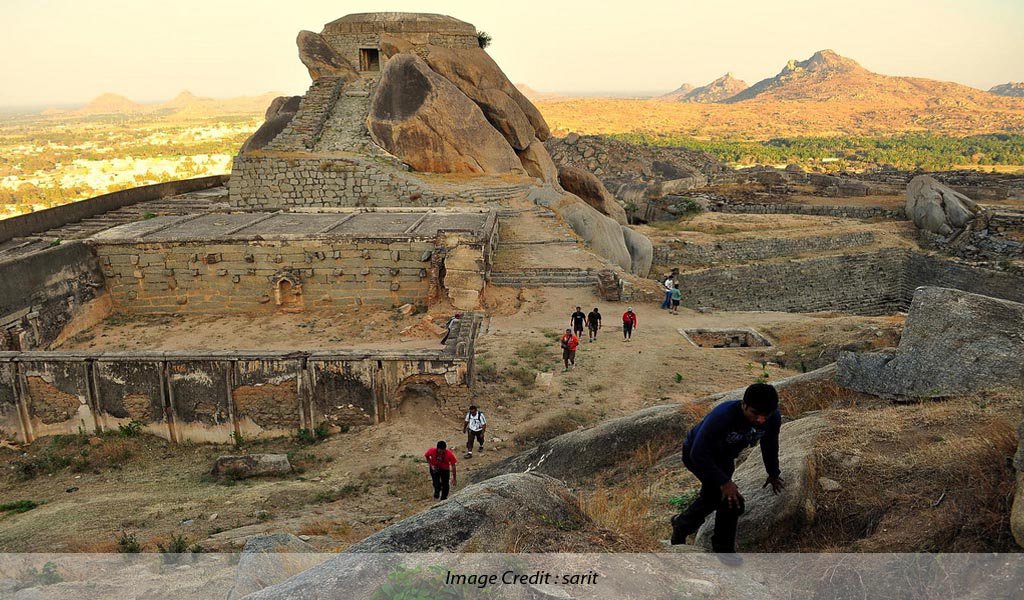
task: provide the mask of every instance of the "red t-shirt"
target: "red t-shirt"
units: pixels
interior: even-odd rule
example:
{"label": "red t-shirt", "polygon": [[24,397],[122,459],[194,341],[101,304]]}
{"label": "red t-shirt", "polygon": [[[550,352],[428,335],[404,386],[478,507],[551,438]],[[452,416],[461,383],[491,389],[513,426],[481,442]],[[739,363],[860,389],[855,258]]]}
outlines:
{"label": "red t-shirt", "polygon": [[432,447],[426,451],[425,456],[431,468],[437,469],[445,471],[451,470],[452,466],[457,463],[457,459],[455,455],[450,449],[446,449],[442,456],[436,447]]}
{"label": "red t-shirt", "polygon": [[567,336],[563,335],[562,340],[564,347],[570,351],[574,351],[578,348],[579,341],[578,337],[574,335]]}
{"label": "red t-shirt", "polygon": [[627,323],[634,327],[637,325],[637,321],[636,314],[627,311],[623,315],[623,323]]}

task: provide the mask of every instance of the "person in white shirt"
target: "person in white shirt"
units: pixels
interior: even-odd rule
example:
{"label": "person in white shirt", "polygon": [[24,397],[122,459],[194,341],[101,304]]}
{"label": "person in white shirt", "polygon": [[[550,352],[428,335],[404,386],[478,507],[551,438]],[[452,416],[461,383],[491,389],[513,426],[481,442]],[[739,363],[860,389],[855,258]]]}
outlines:
{"label": "person in white shirt", "polygon": [[465,458],[471,458],[474,440],[478,441],[479,447],[478,452],[484,452],[484,433],[486,429],[487,422],[486,418],[476,405],[471,405],[464,421],[463,431],[468,434]]}

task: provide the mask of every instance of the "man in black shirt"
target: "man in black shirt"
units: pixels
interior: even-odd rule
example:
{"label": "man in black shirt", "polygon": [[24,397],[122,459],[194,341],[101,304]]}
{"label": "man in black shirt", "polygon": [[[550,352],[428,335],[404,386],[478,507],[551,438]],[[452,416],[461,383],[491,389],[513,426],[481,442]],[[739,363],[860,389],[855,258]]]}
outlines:
{"label": "man in black shirt", "polygon": [[595,307],[592,312],[587,315],[587,322],[589,333],[589,338],[590,342],[594,342],[597,338],[598,331],[601,327],[601,323],[602,317],[597,307]]}
{"label": "man in black shirt", "polygon": [[573,332],[578,338],[582,338],[584,327],[586,321],[587,315],[583,313],[580,306],[577,306],[575,311],[570,318]]}

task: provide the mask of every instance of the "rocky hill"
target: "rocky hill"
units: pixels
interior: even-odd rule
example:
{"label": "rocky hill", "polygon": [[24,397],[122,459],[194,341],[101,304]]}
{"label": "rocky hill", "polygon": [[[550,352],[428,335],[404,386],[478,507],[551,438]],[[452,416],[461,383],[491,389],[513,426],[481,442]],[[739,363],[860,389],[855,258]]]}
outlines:
{"label": "rocky hill", "polygon": [[143,104],[114,93],[104,93],[90,101],[86,106],[76,110],[64,110],[49,108],[41,112],[41,116],[80,116],[146,114],[157,116],[166,116],[178,119],[205,118],[228,115],[259,115],[264,113],[267,106],[281,93],[271,92],[255,96],[245,96],[221,99],[197,96],[185,89],[173,98],[161,103]]}
{"label": "rocky hill", "polygon": [[1004,96],[1019,97],[1024,97],[1024,82],[1010,82],[992,87],[989,91],[991,93]]}
{"label": "rocky hill", "polygon": [[124,114],[135,113],[144,111],[146,107],[123,96],[111,93],[104,93],[90,101],[86,106],[74,112],[83,115],[114,114]]}
{"label": "rocky hill", "polygon": [[729,72],[708,84],[694,89],[681,100],[685,102],[708,103],[715,103],[725,101],[733,97],[748,88],[747,84],[743,81],[736,78]]}
{"label": "rocky hill", "polygon": [[654,100],[668,102],[682,102],[688,94],[694,90],[694,86],[688,83],[683,83],[681,86],[669,93],[653,98]]}

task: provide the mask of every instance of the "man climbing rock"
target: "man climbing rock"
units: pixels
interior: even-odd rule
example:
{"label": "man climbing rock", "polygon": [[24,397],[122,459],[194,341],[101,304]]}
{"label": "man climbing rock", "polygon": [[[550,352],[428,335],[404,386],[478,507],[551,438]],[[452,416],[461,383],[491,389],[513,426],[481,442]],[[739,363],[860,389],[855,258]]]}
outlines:
{"label": "man climbing rock", "polygon": [[632,333],[637,327],[638,323],[636,313],[634,312],[632,307],[628,307],[626,312],[622,315],[622,328],[624,341],[630,341]]}
{"label": "man climbing rock", "polygon": [[563,371],[569,371],[571,366],[575,367],[575,354],[579,343],[579,339],[570,329],[566,329],[564,334],[560,340],[560,345],[562,349],[562,355],[565,367]]}
{"label": "man climbing rock", "polygon": [[486,429],[487,422],[486,418],[476,405],[471,405],[468,412],[465,417],[464,422],[463,432],[468,434],[465,458],[471,458],[473,454],[473,448],[474,440],[478,441],[478,452],[482,453],[484,450],[484,433]]}
{"label": "man climbing rock", "polygon": [[590,342],[596,341],[598,333],[601,327],[602,316],[596,306],[592,312],[587,315],[587,322],[590,340]]}
{"label": "man climbing rock", "polygon": [[744,498],[732,479],[736,459],[742,450],[760,443],[763,460],[767,473],[767,479],[762,487],[771,486],[773,493],[778,494],[785,486],[779,471],[779,436],[781,416],[778,410],[778,394],[773,386],[763,383],[755,383],[746,389],[742,400],[724,402],[716,407],[697,425],[690,430],[684,442],[682,453],[683,464],[701,481],[700,494],[686,510],[672,518],[672,544],[683,544],[688,536],[696,533],[709,515],[716,511],[715,528],[711,540],[713,549],[726,564],[738,564],[743,561],[735,553],[737,522],[744,509]]}
{"label": "man climbing rock", "polygon": [[577,306],[575,310],[571,315],[570,322],[573,332],[578,338],[582,338],[583,331],[587,316],[586,313],[583,313],[580,306]]}
{"label": "man climbing rock", "polygon": [[451,488],[457,486],[457,459],[453,452],[448,449],[445,441],[438,441],[435,447],[428,449],[425,454],[433,486],[435,499],[446,500]]}

